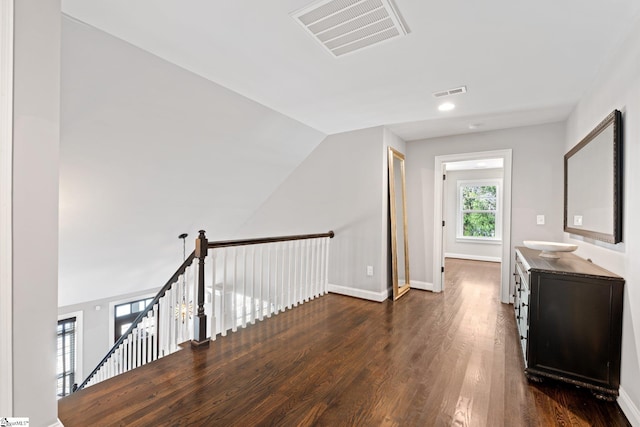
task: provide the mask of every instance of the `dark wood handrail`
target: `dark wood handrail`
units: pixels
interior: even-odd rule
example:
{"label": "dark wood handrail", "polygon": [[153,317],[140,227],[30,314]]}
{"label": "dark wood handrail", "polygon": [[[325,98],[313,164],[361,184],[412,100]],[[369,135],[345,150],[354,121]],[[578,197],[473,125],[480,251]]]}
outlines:
{"label": "dark wood handrail", "polygon": [[116,350],[129,335],[147,315],[153,308],[153,307],[166,293],[184,272],[188,266],[192,263],[195,257],[195,251],[193,251],[157,294],[154,298],[140,314],[136,318],[128,329],[114,344],[110,350],[91,373],[86,378],[77,388],[77,390],[83,389],[90,380],[107,361]]}
{"label": "dark wood handrail", "polygon": [[220,241],[214,242],[208,242],[208,248],[214,248],[238,246],[252,245],[287,241],[311,239],[328,237],[332,238],[336,235],[332,230],[326,233],[298,235],[284,236],[265,238]]}

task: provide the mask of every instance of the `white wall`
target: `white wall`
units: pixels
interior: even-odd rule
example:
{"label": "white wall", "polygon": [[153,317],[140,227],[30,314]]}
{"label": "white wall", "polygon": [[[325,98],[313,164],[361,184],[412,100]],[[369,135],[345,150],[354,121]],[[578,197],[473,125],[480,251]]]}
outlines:
{"label": "white wall", "polygon": [[13,190],[13,386],[13,416],[30,418],[30,425],[39,427],[55,424],[57,417],[56,385],[56,311],[58,262],[58,179],[59,129],[60,49],[60,0],[20,0],[15,2],[14,27],[15,31],[14,58]]}
{"label": "white wall", "polygon": [[[337,235],[331,242],[331,251],[329,281],[332,285],[332,290],[374,300],[386,299],[389,285],[387,275],[387,231],[388,211],[387,180],[387,146],[391,145],[404,152],[404,142],[385,129],[378,127],[329,136],[314,150],[256,212],[242,228],[242,235],[273,235],[323,232],[333,229]],[[366,275],[366,266],[374,266],[373,278]]]}
{"label": "white wall", "polygon": [[633,32],[616,54],[612,55],[610,63],[601,72],[600,76],[576,107],[568,119],[565,146],[565,152],[574,146],[614,109],[620,110],[623,115],[624,188],[623,193],[623,243],[613,245],[591,241],[565,234],[565,240],[580,245],[576,253],[580,256],[591,259],[597,264],[618,274],[626,279],[624,295],[621,388],[621,396],[618,401],[626,415],[634,426],[640,426],[640,316],[638,312],[640,301],[640,225],[636,219],[640,210],[640,193],[636,185],[640,182],[640,169],[637,165],[640,153],[640,23],[638,21]]}
{"label": "white wall", "polygon": [[182,244],[177,235],[187,231],[187,251],[192,250],[198,228],[206,230],[209,241],[233,238],[237,229],[322,140],[325,136],[317,131],[98,30],[62,16],[62,73],[60,183],[60,305],[67,305],[162,286],[182,261]]}
{"label": "white wall", "polygon": [[473,170],[448,171],[445,188],[444,201],[445,210],[444,213],[446,224],[444,231],[444,248],[445,256],[456,257],[463,257],[466,259],[489,260],[500,259],[502,254],[502,245],[498,242],[486,242],[480,241],[476,242],[462,241],[458,241],[457,236],[458,206],[458,182],[462,180],[503,179],[503,169],[476,169]]}
{"label": "white wall", "polygon": [[[407,191],[409,239],[412,279],[433,284],[433,232],[434,164],[436,156],[503,149],[513,149],[512,198],[512,246],[522,245],[522,240],[562,240],[563,221],[563,179],[564,123],[551,124],[469,134],[407,142]],[[536,214],[545,214],[546,223],[543,227],[536,225]]]}

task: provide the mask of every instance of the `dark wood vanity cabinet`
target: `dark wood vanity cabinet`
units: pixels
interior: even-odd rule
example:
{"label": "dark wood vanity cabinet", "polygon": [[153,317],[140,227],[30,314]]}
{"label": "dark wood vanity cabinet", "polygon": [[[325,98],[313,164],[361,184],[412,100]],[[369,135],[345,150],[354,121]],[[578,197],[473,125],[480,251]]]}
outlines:
{"label": "dark wood vanity cabinet", "polygon": [[541,258],[539,251],[521,247],[516,247],[514,308],[525,362],[525,374],[531,381],[539,381],[544,377],[560,380],[591,389],[598,398],[613,399],[618,395],[620,371],[623,298],[624,279],[571,253],[559,253],[560,259]]}

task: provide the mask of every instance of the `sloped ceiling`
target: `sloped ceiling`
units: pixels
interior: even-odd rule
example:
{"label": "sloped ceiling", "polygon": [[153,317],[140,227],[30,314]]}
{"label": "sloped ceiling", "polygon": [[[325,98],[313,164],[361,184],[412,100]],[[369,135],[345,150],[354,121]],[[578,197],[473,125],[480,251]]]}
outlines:
{"label": "sloped ceiling", "polygon": [[205,229],[211,241],[232,238],[235,231],[325,137],[322,133],[96,29],[64,17],[62,24],[62,69],[61,102],[59,306],[161,287],[182,262],[182,243],[178,235],[187,232],[187,252],[192,251],[198,229]]}
{"label": "sloped ceiling", "polygon": [[[563,120],[595,77],[600,67],[638,19],[640,4],[637,0],[577,0],[524,2],[508,0],[434,2],[418,0],[395,0],[396,5],[410,31],[409,35],[339,58],[332,57],[296,24],[289,14],[307,5],[309,0],[230,1],[194,0],[187,3],[167,0],[63,0],[63,12],[327,134],[380,125],[394,125],[392,129],[407,140],[468,131],[469,124],[480,124],[479,130]],[[440,101],[430,96],[433,92],[466,84],[469,93],[452,98],[458,106],[452,113],[440,113],[436,107]]]}

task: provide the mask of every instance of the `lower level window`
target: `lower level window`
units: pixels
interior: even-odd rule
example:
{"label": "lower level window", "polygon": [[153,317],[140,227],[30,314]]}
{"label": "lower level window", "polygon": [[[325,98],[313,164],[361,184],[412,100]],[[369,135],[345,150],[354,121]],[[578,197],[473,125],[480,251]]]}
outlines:
{"label": "lower level window", "polygon": [[138,316],[154,298],[147,298],[139,300],[132,301],[121,304],[115,306],[114,335],[114,341],[116,341],[123,335],[124,335]]}
{"label": "lower level window", "polygon": [[57,394],[58,398],[66,396],[72,392],[75,384],[76,360],[76,349],[77,327],[76,316],[58,321],[57,330]]}

